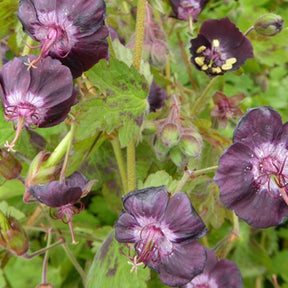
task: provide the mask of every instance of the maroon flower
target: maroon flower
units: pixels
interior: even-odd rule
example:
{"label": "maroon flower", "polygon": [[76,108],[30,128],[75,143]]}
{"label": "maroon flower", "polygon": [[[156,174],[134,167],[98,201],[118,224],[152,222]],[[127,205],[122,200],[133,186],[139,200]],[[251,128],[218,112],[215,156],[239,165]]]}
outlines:
{"label": "maroon flower", "polygon": [[242,65],[243,65],[248,58],[253,58],[253,47],[249,39],[241,33],[237,27],[227,17],[219,20],[210,19],[204,22],[201,27],[197,38],[191,40],[191,45],[190,51],[192,55],[191,61],[197,69],[203,71],[207,74],[212,76],[221,75],[228,71],[233,71],[238,69]]}
{"label": "maroon flower", "polygon": [[196,240],[202,237],[206,234],[206,230],[205,225],[192,206],[186,194],[180,193],[170,197],[165,186],[161,186],[132,191],[122,199],[125,210],[120,215],[115,227],[116,238],[119,242],[126,243],[135,243],[135,249],[137,254],[133,259],[133,269],[142,263],[160,273],[160,279],[165,285],[172,286],[177,286],[184,285],[195,276],[203,271],[206,259],[206,255],[204,247]]}
{"label": "maroon flower", "polygon": [[281,115],[270,107],[265,106],[249,110],[247,114],[242,117],[237,126],[234,133],[233,143],[222,155],[219,161],[218,170],[214,179],[220,190],[220,199],[228,208],[234,210],[237,215],[253,227],[260,228],[265,228],[280,224],[288,215],[288,187],[287,183],[288,177],[288,163],[287,159],[288,155],[288,123],[282,124]]}
{"label": "maroon flower", "polygon": [[[65,66],[61,64],[58,60],[48,57],[39,63],[38,68],[27,71],[27,67],[25,64],[27,57],[15,58],[3,66],[0,71],[0,95],[4,108],[4,116],[7,121],[18,121],[16,136],[12,143],[7,145],[12,149],[24,125],[29,128],[34,127],[49,127],[57,125],[64,120],[69,112],[72,105],[76,104],[76,90],[74,89],[72,76],[70,70]],[[36,57],[31,55],[29,59],[36,59]]]}
{"label": "maroon flower", "polygon": [[199,14],[200,14],[206,5],[209,1],[210,0],[169,0],[169,1],[174,13],[171,15],[180,20],[184,20],[188,21],[190,17],[191,17],[194,22],[196,22]]}
{"label": "maroon flower", "polygon": [[[81,212],[84,208],[84,204],[79,200],[88,194],[91,188],[95,181],[88,181],[80,172],[75,172],[65,180],[65,184],[58,181],[53,181],[44,185],[40,185],[30,186],[28,192],[36,198],[40,202],[52,208],[56,208],[56,213],[50,215],[56,219],[62,219],[64,223],[68,223],[70,228],[72,237],[73,243],[76,243],[74,236],[72,225],[72,216]],[[80,207],[73,206],[76,202],[80,203]],[[67,218],[64,221],[64,215]]]}
{"label": "maroon flower", "polygon": [[36,0],[21,0],[17,15],[23,26],[23,30],[34,40],[41,42],[41,53],[39,57],[31,62],[29,67],[36,65],[41,59],[49,55],[62,61],[62,63],[70,68],[74,78],[78,77],[85,71],[89,69],[101,59],[107,57],[108,53],[108,45],[106,39],[109,33],[107,27],[104,26],[105,4],[104,0],[75,0],[72,2],[67,0],[63,1],[55,0],[44,1]]}
{"label": "maroon flower", "polygon": [[180,288],[243,288],[242,278],[241,274],[237,266],[234,262],[224,259],[218,261],[217,257],[213,251],[206,248],[207,256],[207,261],[203,273],[199,274],[188,283]]}
{"label": "maroon flower", "polygon": [[169,99],[168,98],[167,92],[156,84],[153,80],[150,86],[149,92],[148,99],[150,110],[150,112],[155,112],[156,110],[161,108],[165,106],[165,100]]}
{"label": "maroon flower", "polygon": [[244,93],[237,94],[228,98],[225,94],[217,90],[213,96],[213,101],[215,105],[215,106],[211,111],[210,116],[217,119],[220,127],[224,129],[227,125],[229,118],[237,118],[242,117],[243,113],[237,104],[242,101],[245,97]]}

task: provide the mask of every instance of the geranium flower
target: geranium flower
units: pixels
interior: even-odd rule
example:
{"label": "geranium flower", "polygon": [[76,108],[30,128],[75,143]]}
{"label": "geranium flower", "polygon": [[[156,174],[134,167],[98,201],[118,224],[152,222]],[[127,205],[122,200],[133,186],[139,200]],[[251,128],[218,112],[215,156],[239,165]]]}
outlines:
{"label": "geranium flower", "polygon": [[243,113],[239,107],[238,104],[240,102],[245,98],[245,94],[242,93],[234,95],[228,98],[225,94],[219,91],[216,91],[212,98],[215,105],[215,106],[211,111],[210,116],[217,119],[220,127],[224,129],[227,125],[229,118],[236,118],[240,117],[244,114]]}
{"label": "geranium flower", "polygon": [[[51,213],[52,218],[57,219],[61,219],[64,223],[68,223],[71,231],[72,239],[73,243],[76,243],[73,230],[72,223],[72,216],[81,212],[84,208],[84,204],[79,200],[88,194],[92,186],[95,182],[95,180],[89,182],[80,172],[74,172],[72,175],[65,179],[65,183],[61,183],[60,181],[53,181],[44,185],[40,185],[30,186],[28,192],[36,198],[40,202],[52,208],[56,209],[53,214]],[[80,204],[80,207],[73,206],[76,202]],[[66,217],[66,220],[63,218]]]}
{"label": "geranium flower", "polygon": [[72,2],[69,0],[62,1],[56,0],[43,1],[37,0],[21,0],[17,15],[23,26],[23,30],[33,39],[40,42],[41,51],[40,56],[29,63],[29,67],[35,66],[40,60],[48,55],[54,58],[60,59],[62,63],[70,68],[74,78],[78,77],[85,71],[89,69],[101,59],[108,57],[108,45],[106,39],[109,33],[107,27],[104,26],[104,20],[106,7],[104,0],[77,0]]}
{"label": "geranium flower", "polygon": [[280,224],[288,215],[288,196],[287,198],[288,163],[287,159],[288,155],[288,123],[282,124],[281,117],[278,112],[267,106],[250,109],[247,114],[242,117],[235,130],[233,139],[233,143],[222,155],[219,161],[218,169],[214,179],[220,190],[220,199],[229,209],[234,210],[237,215],[253,227],[260,228],[265,228]]}
{"label": "geranium flower", "polygon": [[188,283],[180,288],[243,288],[242,277],[240,271],[235,263],[226,259],[222,259],[218,261],[217,257],[213,251],[206,248],[207,256],[207,261],[203,273],[199,274]]}
{"label": "geranium flower", "polygon": [[[69,112],[72,105],[76,104],[76,91],[73,85],[73,79],[70,70],[59,61],[48,57],[39,63],[38,68],[27,71],[27,67],[25,64],[27,57],[15,58],[4,65],[0,71],[0,95],[4,108],[4,116],[7,121],[17,122],[17,130],[15,138],[12,143],[6,145],[12,150],[24,125],[29,128],[36,127],[49,127],[57,125],[64,120]],[[31,55],[29,59],[36,59],[36,57]]]}
{"label": "geranium flower", "polygon": [[165,106],[165,100],[169,99],[168,98],[168,95],[166,91],[157,85],[153,80],[150,86],[148,97],[148,101],[150,109],[150,112],[155,112],[156,110],[161,108]]}
{"label": "geranium flower", "polygon": [[194,22],[196,22],[199,14],[200,14],[206,5],[209,1],[210,0],[169,0],[169,1],[174,13],[171,15],[180,20],[184,20],[188,21],[190,16]]}
{"label": "geranium flower", "polygon": [[203,22],[198,35],[197,38],[191,40],[191,45],[190,51],[192,55],[191,61],[197,69],[203,71],[207,74],[212,76],[221,75],[228,71],[230,72],[238,69],[242,65],[243,65],[248,58],[253,58],[253,47],[249,39],[241,33],[237,27],[227,17],[219,20],[212,19]]}
{"label": "geranium flower", "polygon": [[192,206],[190,201],[186,194],[179,193],[170,197],[165,186],[153,187],[133,191],[123,197],[123,203],[125,210],[120,215],[115,227],[116,238],[119,242],[126,243],[135,243],[136,256],[133,259],[133,266],[132,270],[142,263],[160,273],[160,279],[165,285],[172,286],[178,286],[183,285],[192,279],[193,277],[202,272],[206,261],[206,255],[204,247],[196,240],[202,237],[206,234],[206,230],[205,225]]}

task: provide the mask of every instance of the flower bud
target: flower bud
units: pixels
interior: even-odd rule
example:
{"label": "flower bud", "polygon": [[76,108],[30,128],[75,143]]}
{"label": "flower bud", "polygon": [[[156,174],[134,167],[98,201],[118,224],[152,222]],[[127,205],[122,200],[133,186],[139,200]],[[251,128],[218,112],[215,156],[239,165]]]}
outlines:
{"label": "flower bud", "polygon": [[179,147],[180,149],[186,156],[191,157],[197,157],[200,155],[202,146],[202,138],[198,131],[193,129],[185,129],[183,134],[180,139],[179,143]]}
{"label": "flower bud", "polygon": [[182,167],[186,165],[187,160],[185,156],[180,149],[179,146],[176,146],[172,148],[169,153],[172,161],[177,167]]}
{"label": "flower bud", "polygon": [[161,129],[160,134],[160,138],[162,142],[166,147],[170,147],[170,148],[174,146],[178,143],[179,137],[179,133],[177,125],[173,123],[168,123]]}
{"label": "flower bud", "polygon": [[167,59],[168,50],[165,42],[160,40],[161,41],[155,41],[151,46],[150,57],[152,64],[159,67],[163,67],[166,63]]}
{"label": "flower bud", "polygon": [[257,33],[264,36],[273,36],[281,32],[281,31],[283,27],[283,20],[281,17],[281,16],[271,13],[267,14],[266,14],[257,19],[254,25],[254,28]]}
{"label": "flower bud", "polygon": [[9,180],[17,178],[19,176],[22,169],[22,166],[20,162],[9,152],[5,149],[0,149],[0,175],[6,179]]}
{"label": "flower bud", "polygon": [[7,216],[7,218],[0,210],[0,246],[8,250],[15,255],[18,256],[24,255],[27,252],[29,248],[29,240],[27,235],[24,230],[20,224],[15,218],[11,216]]}
{"label": "flower bud", "polygon": [[157,137],[154,143],[154,149],[156,156],[159,161],[164,161],[170,149],[170,148],[162,144],[162,141]]}

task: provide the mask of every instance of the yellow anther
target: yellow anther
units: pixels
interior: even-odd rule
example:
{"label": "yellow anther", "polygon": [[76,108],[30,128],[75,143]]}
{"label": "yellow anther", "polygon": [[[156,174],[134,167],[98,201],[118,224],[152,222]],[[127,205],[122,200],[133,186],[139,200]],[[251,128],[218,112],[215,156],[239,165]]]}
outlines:
{"label": "yellow anther", "polygon": [[222,70],[228,70],[232,69],[232,65],[230,64],[226,64],[228,63],[224,64],[221,66]]}
{"label": "yellow anther", "polygon": [[218,74],[222,72],[221,68],[219,67],[212,67],[211,69],[212,73]]}
{"label": "yellow anther", "polygon": [[205,64],[200,68],[204,71],[207,70],[209,67]]}
{"label": "yellow anther", "polygon": [[204,65],[205,57],[196,57],[195,60],[196,64],[200,66],[203,66]]}
{"label": "yellow anther", "polygon": [[207,47],[203,45],[199,47],[196,51],[196,53],[199,53],[197,54],[201,53],[206,50]]}
{"label": "yellow anther", "polygon": [[214,39],[212,42],[213,47],[217,48],[218,47],[220,46],[220,43],[218,39]]}
{"label": "yellow anther", "polygon": [[227,59],[225,63],[227,64],[231,64],[232,65],[236,63],[237,61],[238,60],[234,57]]}

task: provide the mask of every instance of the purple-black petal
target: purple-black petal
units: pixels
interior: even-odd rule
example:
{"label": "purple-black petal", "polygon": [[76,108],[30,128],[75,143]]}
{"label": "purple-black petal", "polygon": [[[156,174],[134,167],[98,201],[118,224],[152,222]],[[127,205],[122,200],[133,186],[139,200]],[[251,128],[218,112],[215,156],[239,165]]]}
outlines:
{"label": "purple-black petal", "polygon": [[206,260],[206,252],[204,247],[197,240],[192,242],[188,243],[175,244],[174,251],[171,255],[162,257],[162,262],[157,268],[160,274],[160,279],[165,285],[174,287],[184,285],[197,275],[202,272],[205,266]]}
{"label": "purple-black petal", "polygon": [[124,213],[122,212],[116,224],[115,229],[115,239],[121,243],[135,243],[139,241],[139,234],[141,230],[142,227],[140,227],[138,222],[137,221],[133,216],[125,212]]}
{"label": "purple-black petal", "polygon": [[63,184],[58,181],[53,181],[44,185],[39,185],[31,186],[28,191],[40,202],[50,207],[55,208],[63,206],[68,204],[72,204],[78,201],[81,197],[82,191],[80,187],[69,187],[65,184]]}
{"label": "purple-black petal", "polygon": [[168,202],[168,194],[166,186],[162,186],[158,187],[151,187],[139,190],[135,190],[131,192],[123,197],[123,205],[126,211],[130,214],[134,216],[140,225],[143,224],[143,226],[147,224],[151,220],[155,221],[159,221],[163,216],[167,206]]}
{"label": "purple-black petal", "polygon": [[163,224],[165,223],[169,228],[175,236],[174,241],[178,243],[186,240],[191,239],[195,240],[202,237],[207,233],[206,228],[204,223],[195,210],[192,205],[187,195],[183,193],[178,193],[173,195],[169,201],[163,220]]}
{"label": "purple-black petal", "polygon": [[252,148],[257,147],[262,144],[266,142],[271,142],[275,141],[279,134],[282,130],[282,120],[280,114],[269,106],[262,106],[249,110],[247,114],[244,115],[238,123],[234,133],[233,142],[240,142]]}
{"label": "purple-black petal", "polygon": [[168,99],[168,95],[166,91],[157,85],[153,80],[150,86],[148,97],[148,101],[150,109],[150,112],[154,112],[158,109],[163,108],[161,107],[165,106],[165,100]]}

